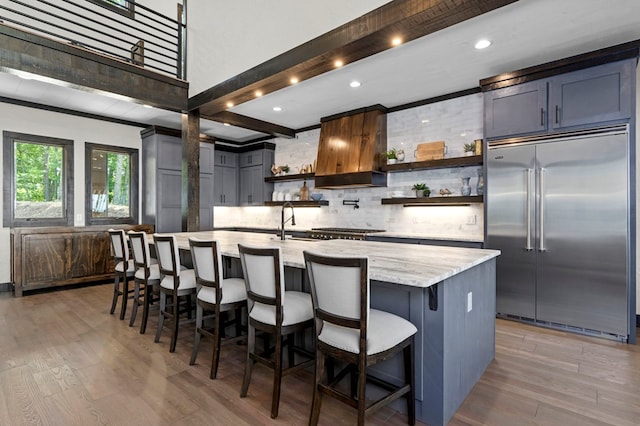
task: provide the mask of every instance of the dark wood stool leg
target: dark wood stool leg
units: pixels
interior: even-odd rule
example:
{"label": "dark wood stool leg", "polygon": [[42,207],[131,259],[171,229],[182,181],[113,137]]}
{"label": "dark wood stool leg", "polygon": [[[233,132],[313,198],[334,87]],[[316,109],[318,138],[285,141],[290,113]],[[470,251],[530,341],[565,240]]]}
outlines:
{"label": "dark wood stool leg", "polygon": [[140,328],[140,334],[145,334],[147,325],[150,307],[150,301],[153,296],[153,292],[154,286],[150,285],[146,285],[144,290],[144,294],[143,315],[142,320]]}
{"label": "dark wood stool leg", "polygon": [[240,396],[242,397],[246,397],[249,385],[251,378],[252,370],[254,362],[251,356],[255,350],[255,328],[249,322],[248,326],[247,347],[247,355],[243,380]]}
{"label": "dark wood stool leg", "polygon": [[222,333],[220,329],[222,321],[218,312],[214,319],[214,325],[213,348],[211,369],[210,376],[211,379],[215,379],[217,376],[220,354],[221,339]]}
{"label": "dark wood stool leg", "polygon": [[159,342],[163,326],[165,314],[166,306],[166,293],[160,290],[160,301],[159,310],[160,308],[159,314],[156,335],[154,341]]}
{"label": "dark wood stool leg", "polygon": [[271,414],[271,418],[274,419],[278,416],[280,393],[281,384],[282,376],[282,365],[283,353],[282,348],[284,337],[282,336],[275,336],[276,340],[275,350],[274,367],[274,378],[272,400]]}
{"label": "dark wood stool leg", "polygon": [[[177,292],[174,291],[173,298],[173,313],[172,334],[170,346],[170,351],[171,353],[175,352],[177,341],[179,325],[179,313],[180,309],[179,304],[179,297],[177,296]],[[189,296],[189,302],[191,301]],[[190,303],[189,303],[189,307],[190,307]]]}
{"label": "dark wood stool leg", "polygon": [[194,366],[199,349],[201,337],[201,330],[203,326],[203,307],[197,303],[196,306],[196,313],[195,334],[195,338],[190,361],[189,364]]}
{"label": "dark wood stool leg", "polygon": [[126,274],[123,274],[122,278],[123,278],[122,302],[121,305],[120,320],[123,320],[125,316],[126,311],[129,292],[129,280]]}
{"label": "dark wood stool leg", "polygon": [[309,422],[309,426],[316,426],[318,423],[322,400],[322,390],[320,389],[323,377],[324,377],[324,354],[320,350],[316,349],[315,372],[314,376],[315,380],[314,383],[312,404]]}
{"label": "dark wood stool leg", "polygon": [[134,325],[135,319],[137,315],[138,307],[140,304],[139,297],[140,299],[141,284],[138,280],[134,280],[134,294],[132,310],[129,326],[131,327]]}
{"label": "dark wood stool leg", "polygon": [[110,314],[114,314],[116,306],[117,306],[117,300],[120,292],[119,291],[119,274],[115,273],[114,284],[114,290],[111,308],[110,310]]}
{"label": "dark wood stool leg", "polygon": [[408,424],[414,426],[416,421],[415,416],[415,385],[414,362],[414,355],[413,340],[411,344],[404,348],[403,352],[405,376],[405,383],[410,384],[410,391],[406,393],[407,402]]}

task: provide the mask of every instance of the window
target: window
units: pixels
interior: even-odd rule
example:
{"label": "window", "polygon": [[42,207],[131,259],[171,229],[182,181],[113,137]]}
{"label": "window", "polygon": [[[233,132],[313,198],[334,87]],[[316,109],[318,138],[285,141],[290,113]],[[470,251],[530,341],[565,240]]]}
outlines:
{"label": "window", "polygon": [[3,202],[3,227],[73,225],[73,141],[61,139],[4,131],[3,136],[3,176],[5,188]]}
{"label": "window", "polygon": [[128,1],[124,0],[88,0],[94,3],[102,6],[106,8],[125,15],[128,16],[133,17],[134,11],[134,6],[133,2]]}
{"label": "window", "polygon": [[86,224],[110,224],[137,223],[138,213],[138,150],[127,148],[87,143],[85,143],[85,152],[86,188],[85,195],[85,212]]}

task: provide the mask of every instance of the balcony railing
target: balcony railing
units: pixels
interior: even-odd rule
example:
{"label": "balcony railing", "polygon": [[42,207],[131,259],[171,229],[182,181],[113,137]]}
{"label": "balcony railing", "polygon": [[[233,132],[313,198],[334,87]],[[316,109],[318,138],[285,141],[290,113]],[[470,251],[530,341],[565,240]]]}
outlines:
{"label": "balcony railing", "polygon": [[122,60],[149,69],[185,79],[186,49],[186,28],[184,16],[179,8],[176,14],[179,19],[172,19],[135,1],[97,0],[59,0],[55,1],[39,0],[6,0],[0,2],[1,20],[5,23],[42,35]]}

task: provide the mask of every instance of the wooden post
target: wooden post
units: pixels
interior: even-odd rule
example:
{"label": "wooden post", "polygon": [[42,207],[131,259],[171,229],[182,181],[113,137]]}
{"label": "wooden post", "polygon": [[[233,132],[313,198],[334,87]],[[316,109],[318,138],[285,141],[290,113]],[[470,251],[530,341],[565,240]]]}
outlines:
{"label": "wooden post", "polygon": [[187,113],[182,114],[182,230],[186,232],[200,231],[199,215],[200,207],[199,192],[200,194],[200,172],[199,165],[200,143],[199,135],[200,133],[200,115],[199,110],[194,110]]}

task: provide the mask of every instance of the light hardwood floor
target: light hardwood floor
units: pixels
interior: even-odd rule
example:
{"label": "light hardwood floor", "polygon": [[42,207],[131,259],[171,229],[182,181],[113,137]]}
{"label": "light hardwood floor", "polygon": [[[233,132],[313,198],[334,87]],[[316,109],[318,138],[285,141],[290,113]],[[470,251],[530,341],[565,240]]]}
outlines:
{"label": "light hardwood floor", "polygon": [[[159,344],[153,342],[157,316],[151,315],[147,335],[138,334],[139,318],[133,329],[116,315],[109,315],[112,285],[106,284],[52,291],[15,298],[9,293],[0,293],[0,425],[251,425],[262,424],[303,425],[307,423],[311,396],[312,371],[303,371],[284,378],[279,418],[270,420],[271,371],[256,365],[247,399],[239,397],[246,347],[232,343],[223,345],[218,380],[208,379],[211,343],[204,338],[196,366],[188,366],[193,337],[192,327],[182,329],[176,352],[168,352],[169,334],[166,330]],[[496,357],[451,421],[451,425],[640,425],[640,347],[497,320]],[[354,410],[326,397],[321,412],[320,425],[352,425],[355,420]],[[406,416],[389,409],[382,409],[367,424],[406,425]]]}

